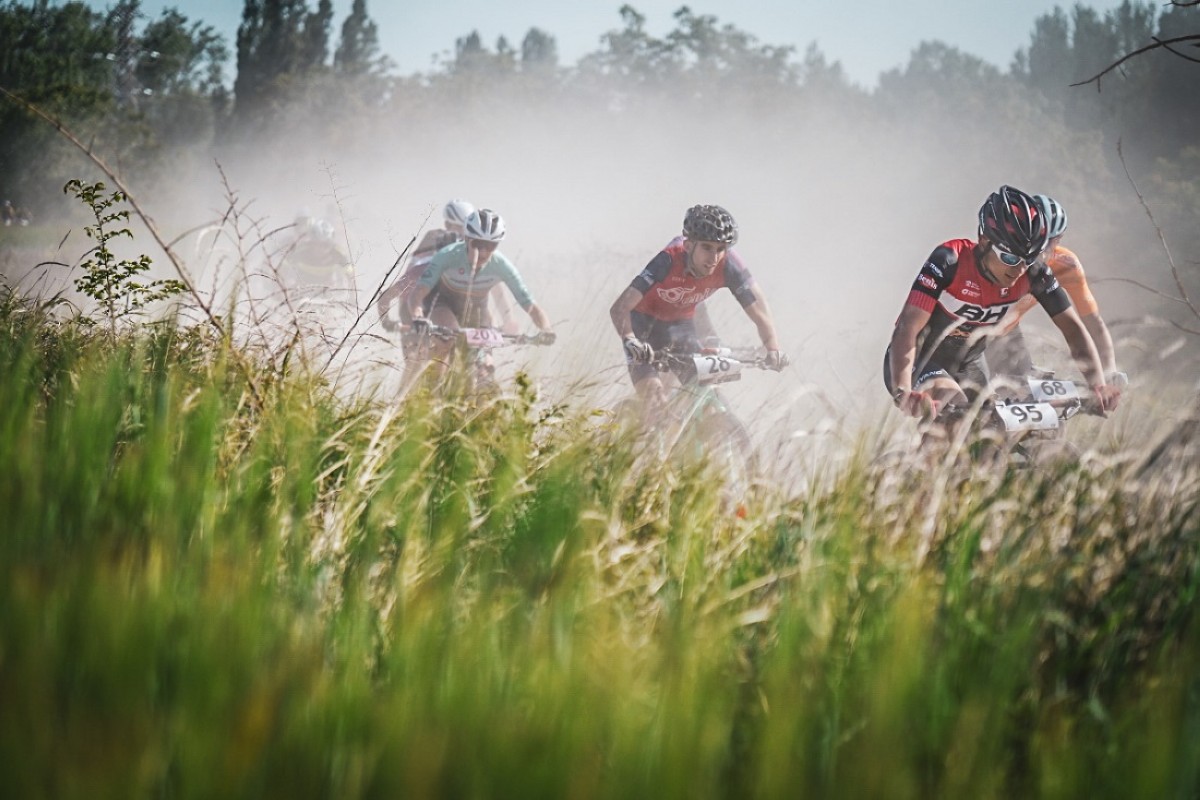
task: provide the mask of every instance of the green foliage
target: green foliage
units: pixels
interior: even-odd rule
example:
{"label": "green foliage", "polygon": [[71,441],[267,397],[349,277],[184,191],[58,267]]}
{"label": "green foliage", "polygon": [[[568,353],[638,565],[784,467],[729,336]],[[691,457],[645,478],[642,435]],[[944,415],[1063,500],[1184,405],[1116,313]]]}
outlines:
{"label": "green foliage", "polygon": [[0,785],[4,796],[193,797],[600,796],[605,797],[856,796],[1109,797],[1190,795],[1198,789],[1194,733],[1200,714],[1194,695],[1200,651],[1194,610],[1200,567],[1197,464],[1135,480],[1115,467],[1075,465],[1033,474],[873,467],[857,458],[820,487],[790,498],[755,492],[745,519],[721,510],[707,474],[635,468],[629,441],[595,416],[546,407],[527,384],[487,405],[420,397],[395,405],[343,399],[298,372],[259,381],[271,389],[257,403],[227,341],[165,325],[111,339],[8,292],[0,296],[0,504],[7,518],[0,554]]}
{"label": "green foliage", "polygon": [[99,304],[107,320],[111,332],[115,333],[118,322],[141,311],[147,305],[178,295],[187,289],[183,283],[175,279],[138,280],[151,268],[151,259],[144,254],[132,260],[126,259],[119,260],[110,248],[110,241],[122,237],[134,238],[128,227],[113,229],[114,225],[128,223],[130,212],[126,209],[113,210],[127,199],[119,189],[106,196],[103,182],[88,184],[73,178],[64,187],[64,192],[72,194],[88,207],[96,223],[85,227],[86,234],[96,242],[96,247],[81,265],[84,274],[74,282],[79,291]]}

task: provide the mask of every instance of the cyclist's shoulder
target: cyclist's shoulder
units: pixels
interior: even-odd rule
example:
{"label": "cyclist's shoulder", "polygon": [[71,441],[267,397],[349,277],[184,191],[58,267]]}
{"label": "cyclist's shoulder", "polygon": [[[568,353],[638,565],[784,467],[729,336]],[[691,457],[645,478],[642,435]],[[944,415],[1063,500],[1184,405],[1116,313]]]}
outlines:
{"label": "cyclist's shoulder", "polygon": [[1047,265],[1058,279],[1062,281],[1066,278],[1084,279],[1085,275],[1081,261],[1073,251],[1061,246],[1056,246],[1052,252],[1045,259]]}

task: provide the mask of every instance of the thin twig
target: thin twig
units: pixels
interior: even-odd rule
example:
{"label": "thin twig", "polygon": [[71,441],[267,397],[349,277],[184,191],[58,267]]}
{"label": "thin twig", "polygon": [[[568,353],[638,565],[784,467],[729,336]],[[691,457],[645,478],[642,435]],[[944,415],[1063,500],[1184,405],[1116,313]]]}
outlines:
{"label": "thin twig", "polygon": [[1193,315],[1200,319],[1200,310],[1191,302],[1161,228],[1155,220],[1152,212],[1143,196],[1138,188],[1125,160],[1122,149],[1123,143],[1118,138],[1117,147],[1118,155],[1128,180],[1153,226],[1168,260],[1173,278],[1178,289],[1181,301],[1192,311]]}
{"label": "thin twig", "polygon": [[[1098,92],[1100,89],[1100,80],[1103,76],[1112,71],[1125,62],[1141,54],[1160,48],[1166,48],[1170,50],[1170,45],[1188,41],[1200,41],[1200,34],[1192,34],[1164,40],[1153,37],[1153,43],[1127,54],[1111,64],[1106,68],[1092,77],[1086,80],[1070,84],[1071,87],[1082,86],[1096,81]],[[1195,60],[1181,54],[1175,53],[1189,60]]]}

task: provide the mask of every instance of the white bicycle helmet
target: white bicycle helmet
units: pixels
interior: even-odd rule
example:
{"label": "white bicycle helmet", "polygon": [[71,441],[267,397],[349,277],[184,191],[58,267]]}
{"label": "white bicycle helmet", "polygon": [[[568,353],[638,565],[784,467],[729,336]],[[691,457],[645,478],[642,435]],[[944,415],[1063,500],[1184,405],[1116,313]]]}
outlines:
{"label": "white bicycle helmet", "polygon": [[468,218],[465,225],[465,238],[497,243],[503,239],[506,233],[506,228],[502,217],[493,210],[484,208],[474,211]]}
{"label": "white bicycle helmet", "polygon": [[454,226],[461,230],[465,225],[469,217],[475,210],[474,206],[470,203],[464,200],[458,199],[453,199],[445,205],[443,214],[445,223],[447,227]]}

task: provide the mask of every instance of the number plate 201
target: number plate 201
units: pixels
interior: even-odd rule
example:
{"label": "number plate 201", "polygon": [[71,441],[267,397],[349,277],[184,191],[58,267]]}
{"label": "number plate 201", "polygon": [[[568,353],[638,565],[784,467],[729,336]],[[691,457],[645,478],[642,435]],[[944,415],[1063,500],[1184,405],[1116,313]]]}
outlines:
{"label": "number plate 201", "polygon": [[1017,403],[1005,405],[999,405],[995,407],[996,412],[1004,424],[1007,431],[1053,430],[1059,427],[1059,418],[1053,406],[1044,402],[1036,403]]}

